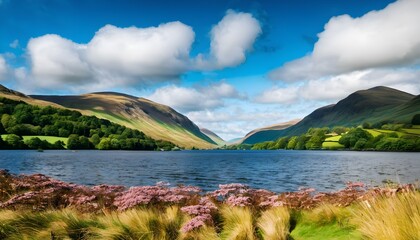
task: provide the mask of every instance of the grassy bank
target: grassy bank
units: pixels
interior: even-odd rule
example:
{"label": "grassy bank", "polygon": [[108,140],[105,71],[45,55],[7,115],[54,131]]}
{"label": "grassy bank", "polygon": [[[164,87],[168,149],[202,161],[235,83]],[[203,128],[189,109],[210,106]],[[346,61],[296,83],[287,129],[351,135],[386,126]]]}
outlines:
{"label": "grassy bank", "polygon": [[169,187],[165,182],[154,186],[133,187],[129,189],[119,186],[102,185],[89,187],[62,182],[40,174],[14,176],[4,171],[0,171],[0,239],[153,239],[157,240],[196,239],[210,240],[215,239],[257,240],[308,239],[417,239],[420,235],[420,192],[412,185],[391,185],[383,187],[367,187],[360,183],[349,183],[345,189],[337,192],[327,193],[317,192],[313,189],[303,188],[298,191],[279,194],[260,189],[253,189],[241,184],[220,185],[214,192],[202,193],[198,188],[190,186]]}
{"label": "grassy bank", "polygon": [[293,239],[376,239],[417,239],[420,235],[420,193],[405,193],[388,198],[379,198],[374,200],[357,203],[349,207],[339,207],[331,205],[323,205],[310,210],[292,210],[286,207],[275,207],[264,210],[257,211],[251,207],[233,207],[226,205],[220,206],[221,210],[213,222],[196,223],[201,226],[189,231],[183,230],[184,226],[190,222],[192,217],[185,213],[177,206],[168,206],[164,208],[150,208],[140,207],[120,212],[114,211],[97,214],[82,213],[71,208],[61,210],[37,212],[4,210],[0,211],[0,239],[7,239],[201,239],[205,240],[212,239],[265,239],[270,240]]}

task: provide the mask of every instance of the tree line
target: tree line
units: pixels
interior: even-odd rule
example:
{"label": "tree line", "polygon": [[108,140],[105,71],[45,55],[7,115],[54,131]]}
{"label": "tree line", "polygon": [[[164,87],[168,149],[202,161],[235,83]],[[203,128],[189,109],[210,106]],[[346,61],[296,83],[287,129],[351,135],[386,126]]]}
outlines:
{"label": "tree line", "polygon": [[341,136],[338,142],[342,145],[344,149],[357,150],[397,151],[420,151],[420,139],[419,135],[409,134],[398,135],[395,131],[402,127],[402,124],[384,124],[381,129],[386,130],[391,130],[391,132],[382,133],[374,137],[367,129],[371,129],[371,125],[363,124],[363,126],[351,128],[345,127],[335,127],[331,129],[327,128],[311,128],[304,134],[297,136],[292,136],[282,137],[274,141],[269,141],[255,144],[250,148],[253,150],[275,150],[279,149],[300,150],[315,150],[324,149],[323,144],[326,138],[336,135]]}
{"label": "tree line", "polygon": [[0,137],[0,149],[64,149],[65,142],[59,141],[52,144],[45,140],[42,140],[37,137],[32,138],[24,142],[22,136],[54,136],[68,138],[66,145],[67,149],[89,149],[112,150],[157,150],[159,149],[170,150],[176,146],[173,143],[161,140],[154,140],[139,130],[133,129],[93,116],[85,116],[77,111],[66,109],[55,108],[50,106],[42,107],[28,104],[22,101],[17,101],[5,98],[0,98],[0,134],[7,134],[4,140]]}

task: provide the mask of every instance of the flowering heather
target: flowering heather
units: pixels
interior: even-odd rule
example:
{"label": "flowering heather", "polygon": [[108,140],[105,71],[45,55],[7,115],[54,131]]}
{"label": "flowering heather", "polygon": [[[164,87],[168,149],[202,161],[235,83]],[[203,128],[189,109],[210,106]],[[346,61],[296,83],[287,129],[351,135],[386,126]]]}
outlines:
{"label": "flowering heather", "polygon": [[213,224],[212,216],[209,214],[204,214],[195,217],[188,222],[183,226],[181,230],[184,232],[188,232],[193,231],[202,227],[206,225],[207,224]]}
{"label": "flowering heather", "polygon": [[114,205],[121,211],[141,205],[145,205],[153,203],[156,204],[178,204],[185,203],[189,200],[193,198],[198,197],[198,193],[201,192],[201,189],[191,186],[183,186],[170,188],[160,185],[162,186],[150,186],[132,187],[121,195],[115,198]]}
{"label": "flowering heather", "polygon": [[226,202],[229,206],[237,206],[242,207],[249,206],[251,205],[251,201],[250,197],[236,196],[233,195],[228,198]]}
{"label": "flowering heather", "polygon": [[169,187],[168,183],[161,182],[154,186],[140,186],[127,189],[122,186],[101,185],[90,187],[60,181],[41,174],[25,175],[14,175],[5,170],[0,170],[0,208],[42,210],[51,208],[56,209],[71,207],[83,212],[97,212],[103,209],[123,211],[130,208],[147,205],[159,206],[170,205],[177,205],[181,207],[182,211],[194,217],[206,214],[214,215],[222,204],[241,207],[250,206],[257,208],[267,208],[281,206],[297,209],[312,209],[323,203],[327,203],[337,206],[347,206],[357,201],[361,201],[378,196],[392,196],[400,192],[409,192],[416,189],[412,184],[398,185],[380,188],[369,188],[361,182],[348,182],[345,189],[335,192],[317,192],[312,188],[301,188],[296,192],[287,192],[278,194],[262,189],[253,189],[246,185],[237,183],[220,185],[218,190],[203,194],[200,188],[192,186],[185,186]]}

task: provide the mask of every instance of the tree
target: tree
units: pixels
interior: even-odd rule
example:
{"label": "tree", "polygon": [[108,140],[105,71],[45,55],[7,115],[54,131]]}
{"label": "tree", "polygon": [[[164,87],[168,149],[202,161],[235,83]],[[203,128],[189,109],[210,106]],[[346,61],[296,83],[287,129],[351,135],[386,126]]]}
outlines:
{"label": "tree", "polygon": [[93,134],[91,138],[90,139],[90,140],[94,146],[97,146],[101,140],[98,134],[94,133],[96,134]]}
{"label": "tree", "polygon": [[366,144],[367,144],[367,140],[365,138],[361,138],[355,143],[354,148],[356,150],[362,150],[364,149]]}
{"label": "tree", "polygon": [[365,121],[362,125],[362,128],[365,129],[371,129],[372,127],[370,123],[366,122]]}
{"label": "tree", "polygon": [[45,145],[42,144],[44,144],[40,138],[36,137],[35,137],[33,138],[32,138],[26,141],[27,146],[31,149],[46,149]]}
{"label": "tree", "polygon": [[111,139],[109,138],[102,138],[97,147],[98,149],[103,150],[110,150],[111,148]]}
{"label": "tree", "polygon": [[6,142],[5,142],[1,136],[0,137],[0,149],[7,149],[7,145],[8,146]]}
{"label": "tree", "polygon": [[13,149],[21,149],[25,148],[25,145],[22,138],[19,136],[14,134],[10,134],[6,136],[6,141],[9,147],[11,147]]}
{"label": "tree", "polygon": [[417,114],[413,116],[411,123],[414,125],[420,125],[420,114]]}
{"label": "tree", "polygon": [[7,114],[3,114],[1,120],[1,122],[4,128],[6,129],[10,127],[15,125],[16,124],[14,119],[13,119],[11,115]]}
{"label": "tree", "polygon": [[362,138],[367,139],[365,140],[369,141],[374,138],[373,137],[369,132],[364,130],[360,128],[356,128],[352,129],[346,134],[340,138],[339,143],[343,145],[347,148],[353,148],[358,140]]}
{"label": "tree", "polygon": [[79,145],[78,149],[90,149],[92,148],[92,144],[87,137],[84,136],[80,136],[79,139]]}
{"label": "tree", "polygon": [[295,148],[297,141],[298,137],[296,136],[292,136],[294,137],[291,137],[287,145],[287,149],[295,149]]}
{"label": "tree", "polygon": [[340,135],[347,132],[349,129],[349,128],[341,126],[337,126],[333,128],[332,131],[333,132],[334,132],[339,135]]}
{"label": "tree", "polygon": [[58,131],[58,136],[61,137],[68,137],[70,135],[70,131],[66,129],[62,128],[61,127]]}
{"label": "tree", "polygon": [[314,150],[316,149],[320,149],[322,148],[323,138],[321,136],[317,135],[313,135],[308,141],[305,145],[306,149],[310,149]]}
{"label": "tree", "polygon": [[68,139],[67,144],[67,148],[70,149],[79,149],[80,147],[79,136],[75,134],[71,134]]}
{"label": "tree", "polygon": [[306,134],[302,134],[304,135],[299,136],[297,140],[296,147],[295,145],[295,150],[305,150],[306,138],[307,140]]}
{"label": "tree", "polygon": [[286,149],[288,142],[289,138],[287,137],[281,137],[283,138],[279,138],[277,141],[278,150],[279,149]]}

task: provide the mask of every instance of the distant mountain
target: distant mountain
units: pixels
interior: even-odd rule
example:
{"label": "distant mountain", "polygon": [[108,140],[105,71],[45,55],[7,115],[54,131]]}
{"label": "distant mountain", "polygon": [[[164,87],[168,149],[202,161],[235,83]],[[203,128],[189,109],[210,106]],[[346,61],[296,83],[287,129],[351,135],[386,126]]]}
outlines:
{"label": "distant mountain", "polygon": [[217,143],[217,145],[221,146],[226,144],[225,140],[224,140],[216,134],[210,130],[205,128],[200,128],[201,132],[208,136],[210,138],[216,143]]}
{"label": "distant mountain", "polygon": [[[365,90],[361,90],[351,94],[347,97],[337,103],[322,107],[314,111],[297,124],[282,130],[272,130],[256,133],[252,136],[260,142],[275,140],[283,136],[299,135],[306,132],[309,128],[314,127],[354,126],[367,122],[371,123],[388,122],[409,123],[414,115],[420,113],[420,97],[401,91],[387,87],[380,86]],[[243,143],[256,143],[253,139],[247,139]]]}
{"label": "distant mountain", "polygon": [[285,129],[294,125],[300,121],[300,119],[295,119],[287,122],[281,123],[280,123],[265,127],[256,129],[251,131],[240,141],[241,143],[252,144],[260,142],[267,141],[264,139],[271,138],[271,134],[276,132],[277,131]]}
{"label": "distant mountain", "polygon": [[67,108],[79,111],[85,115],[94,115],[100,118],[107,119],[111,121],[143,132],[147,135],[155,139],[160,139],[172,142],[180,146],[188,148],[214,148],[217,144],[209,137],[200,131],[197,125],[196,125],[185,116],[177,112],[173,109],[165,105],[159,104],[144,98],[139,98],[125,94],[106,92],[69,96],[26,95],[22,93],[12,90],[0,85],[0,96],[16,100],[24,101],[30,104],[44,106],[52,106],[62,108]]}
{"label": "distant mountain", "polygon": [[241,143],[243,138],[233,138],[235,139],[231,139],[226,142],[228,146],[229,145],[241,144],[239,143]]}

